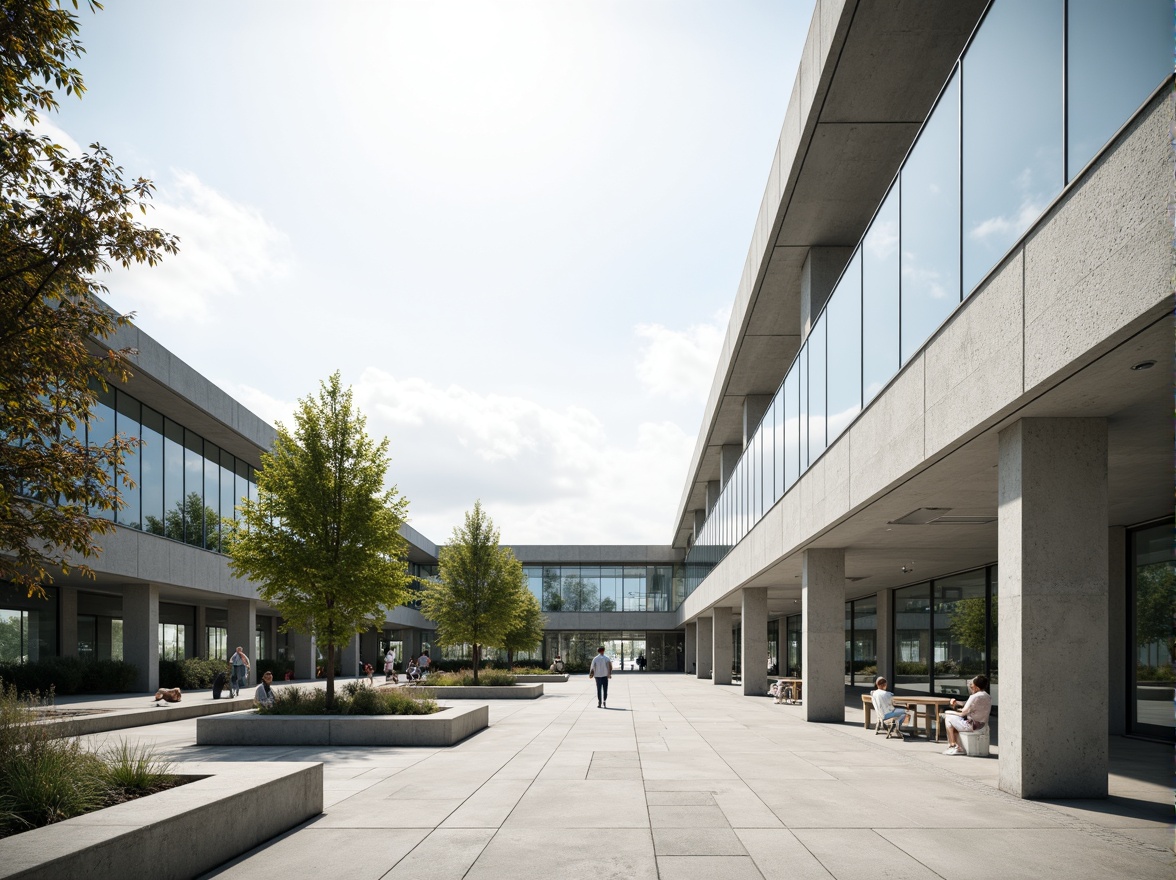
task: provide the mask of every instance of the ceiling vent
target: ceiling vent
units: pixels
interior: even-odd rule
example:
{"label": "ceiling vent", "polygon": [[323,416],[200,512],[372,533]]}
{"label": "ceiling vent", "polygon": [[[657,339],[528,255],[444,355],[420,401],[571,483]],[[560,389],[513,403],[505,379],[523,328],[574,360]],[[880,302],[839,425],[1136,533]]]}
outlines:
{"label": "ceiling vent", "polygon": [[952,508],[930,507],[917,509],[896,520],[890,521],[890,524],[913,525],[923,525],[934,521],[951,510]]}
{"label": "ceiling vent", "polygon": [[928,524],[985,524],[995,522],[998,518],[994,515],[945,515],[933,520]]}

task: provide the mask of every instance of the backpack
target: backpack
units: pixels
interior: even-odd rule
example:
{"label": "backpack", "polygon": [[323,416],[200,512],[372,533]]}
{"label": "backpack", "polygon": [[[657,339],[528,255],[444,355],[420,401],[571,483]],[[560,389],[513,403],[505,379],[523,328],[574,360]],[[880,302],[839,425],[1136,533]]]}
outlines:
{"label": "backpack", "polygon": [[212,684],[212,695],[213,699],[220,699],[223,690],[227,682],[227,676],[225,672],[222,671],[217,673]]}

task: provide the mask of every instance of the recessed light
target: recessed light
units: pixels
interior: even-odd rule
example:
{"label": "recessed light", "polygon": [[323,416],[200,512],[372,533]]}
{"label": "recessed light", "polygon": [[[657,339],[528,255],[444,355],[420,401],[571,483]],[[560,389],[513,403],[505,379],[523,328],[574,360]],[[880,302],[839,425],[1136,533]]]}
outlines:
{"label": "recessed light", "polygon": [[1150,369],[1156,365],[1156,360],[1146,360],[1130,366],[1132,371],[1141,371]]}

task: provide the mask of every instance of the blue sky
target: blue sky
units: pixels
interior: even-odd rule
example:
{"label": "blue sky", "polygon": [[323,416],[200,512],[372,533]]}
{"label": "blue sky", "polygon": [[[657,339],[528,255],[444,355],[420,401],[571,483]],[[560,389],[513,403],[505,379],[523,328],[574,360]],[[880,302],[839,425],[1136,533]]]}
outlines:
{"label": "blue sky", "polygon": [[354,388],[371,432],[391,438],[391,478],[410,499],[412,525],[441,542],[479,497],[510,543],[667,543],[690,456],[812,11],[813,0],[613,2],[158,3],[114,0],[100,13],[80,12],[87,93],[47,121],[63,140],[107,145],[130,176],[150,176],[159,187],[150,222],[181,235],[182,253],[160,267],[110,275],[111,302],[178,355],[269,421],[288,420],[294,404],[337,368]]}

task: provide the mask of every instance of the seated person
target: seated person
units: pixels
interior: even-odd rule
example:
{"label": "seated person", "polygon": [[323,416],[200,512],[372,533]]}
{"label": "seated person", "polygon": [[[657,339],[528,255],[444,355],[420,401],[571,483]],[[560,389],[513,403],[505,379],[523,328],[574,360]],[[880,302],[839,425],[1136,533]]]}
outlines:
{"label": "seated person", "polygon": [[273,675],[271,671],[265,671],[262,676],[262,683],[255,689],[254,702],[256,706],[263,707],[272,707],[274,703],[274,692],[272,689]]}
{"label": "seated person", "polygon": [[179,687],[171,688],[164,688],[160,687],[157,691],[153,699],[157,702],[157,706],[161,701],[169,703],[177,703],[181,701],[181,690]]}
{"label": "seated person", "polygon": [[896,719],[896,730],[904,739],[906,735],[901,728],[910,713],[906,708],[898,708],[893,705],[894,694],[887,690],[888,683],[885,677],[879,676],[875,682],[876,690],[870,694],[872,699],[877,698],[877,703],[882,712],[882,721],[887,722]]}
{"label": "seated person", "polygon": [[561,656],[557,654],[553,663],[550,668],[551,673],[563,673],[565,668]]}
{"label": "seated person", "polygon": [[408,667],[406,671],[406,679],[409,681],[419,681],[421,676],[420,674],[420,670],[417,665],[415,660],[410,659]]}
{"label": "seated person", "polygon": [[[955,711],[950,710],[944,715],[950,747],[943,754],[960,756],[967,755],[957,734],[961,731],[969,732],[982,729],[987,724],[992,705],[992,701],[989,691],[989,679],[982,673],[968,682],[970,695],[967,701]],[[950,703],[954,710],[960,704],[953,698]]]}

